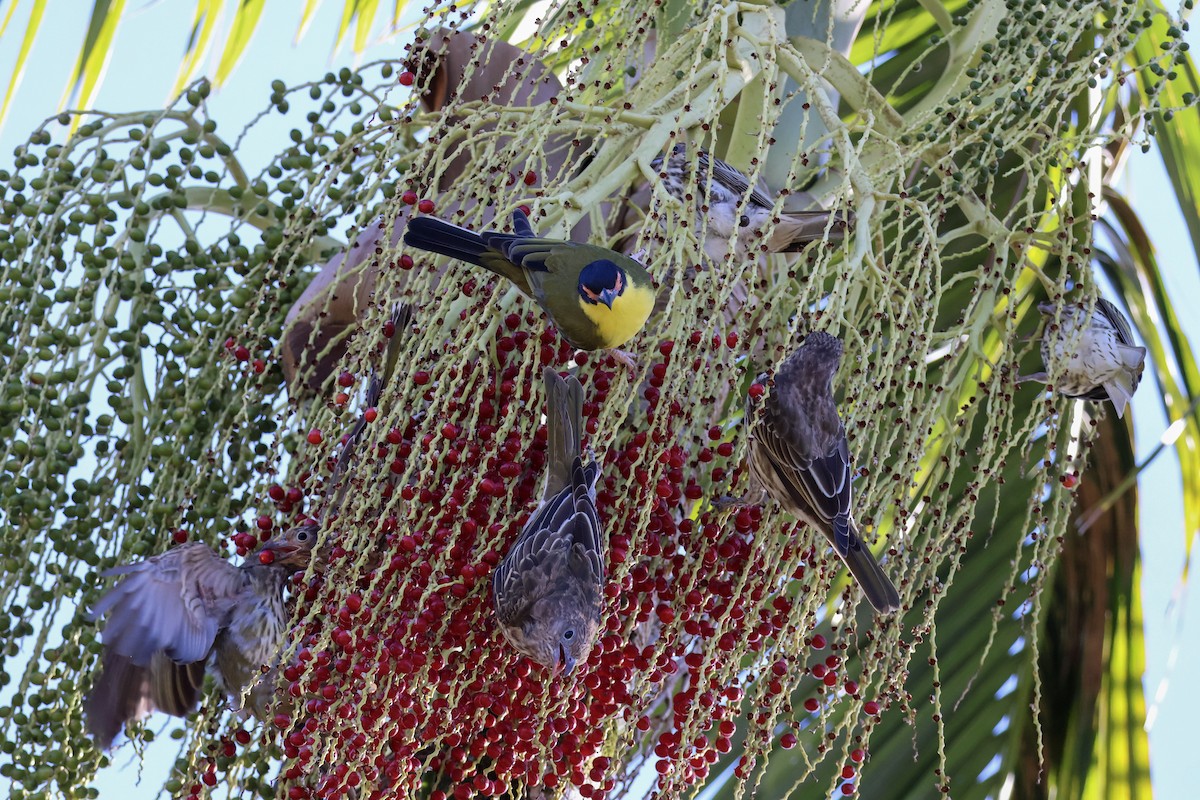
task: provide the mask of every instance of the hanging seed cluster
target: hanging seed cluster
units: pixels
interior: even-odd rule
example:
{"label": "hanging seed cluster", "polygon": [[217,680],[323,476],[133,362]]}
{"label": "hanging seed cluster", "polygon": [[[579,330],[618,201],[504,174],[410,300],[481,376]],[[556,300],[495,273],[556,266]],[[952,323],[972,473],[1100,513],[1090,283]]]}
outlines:
{"label": "hanging seed cluster", "polygon": [[[947,61],[946,78],[924,99],[885,110],[866,84],[897,98],[907,75],[845,73],[823,42],[787,40],[770,7],[708,4],[654,61],[645,58],[654,12],[635,4],[557,3],[544,13],[525,58],[466,66],[499,86],[545,63],[559,71],[563,88],[550,100],[505,106],[451,94],[443,111],[419,108],[429,75],[387,62],[294,88],[272,84],[269,111],[293,121],[290,139],[265,171],[252,176],[206,112],[202,84],[166,112],[50,120],[0,175],[0,345],[5,374],[0,409],[0,554],[3,564],[0,772],[17,797],[89,795],[91,775],[110,760],[86,739],[80,709],[100,648],[87,608],[104,586],[99,571],[198,538],[241,554],[300,517],[326,515],[321,561],[292,584],[296,608],[275,715],[260,725],[232,717],[214,692],[199,717],[175,728],[183,742],[166,791],[189,796],[385,797],[626,796],[629,791],[688,797],[729,766],[738,797],[756,787],[770,758],[799,747],[795,781],[850,795],[870,780],[871,732],[888,715],[912,719],[931,704],[941,737],[942,696],[912,697],[905,683],[916,658],[936,666],[937,611],[972,539],[992,529],[997,509],[977,502],[1007,474],[1033,474],[1023,537],[1010,542],[1016,615],[1001,596],[991,626],[1035,630],[1041,579],[1056,554],[1072,497],[1060,484],[1066,445],[1086,444],[1087,426],[1068,426],[1071,402],[1012,385],[1018,360],[1035,347],[1017,340],[1038,292],[1090,292],[1087,153],[1112,127],[1088,127],[1088,87],[1104,96],[1136,82],[1152,111],[1176,50],[1136,75],[1115,67],[1150,20],[1131,4],[979,2],[965,3],[925,56]],[[605,629],[585,666],[563,679],[516,655],[494,627],[489,578],[538,499],[545,457],[540,370],[577,368],[585,387],[586,441],[603,465],[597,504],[608,535]],[[815,534],[772,506],[718,510],[711,500],[746,491],[742,405],[748,382],[818,328],[842,337],[848,349],[836,382],[856,469],[856,515],[903,595],[904,614],[876,620]],[[644,249],[666,303],[630,345],[639,361],[633,373],[603,353],[573,354],[532,303],[480,271],[388,244],[409,215],[433,212],[470,227],[501,226],[519,205],[548,237],[585,223],[596,241]],[[799,256],[711,266],[702,260],[703,224],[659,189],[631,219],[619,201],[654,176],[647,164],[685,134],[716,151],[739,91],[738,146],[769,150],[776,121],[794,103],[830,133],[792,163],[793,179],[858,217],[845,243],[818,242]],[[286,314],[314,272],[361,234],[384,231],[362,264],[376,284],[327,393],[289,398],[279,361]],[[386,340],[402,336],[399,363],[373,410],[353,404]],[[330,509],[330,476],[344,434],[362,413],[369,421],[351,459],[345,503]],[[869,18],[859,39],[887,42],[888,9]],[[823,73],[853,112],[843,121],[821,91]],[[386,330],[393,302],[415,306],[409,327]],[[515,20],[484,14],[474,31],[494,38]],[[474,7],[431,8],[430,19],[467,21]],[[954,768],[942,748],[935,784],[948,792]],[[1040,285],[1025,260],[1040,264],[1052,285]],[[564,147],[573,153],[569,170],[553,167]]]}

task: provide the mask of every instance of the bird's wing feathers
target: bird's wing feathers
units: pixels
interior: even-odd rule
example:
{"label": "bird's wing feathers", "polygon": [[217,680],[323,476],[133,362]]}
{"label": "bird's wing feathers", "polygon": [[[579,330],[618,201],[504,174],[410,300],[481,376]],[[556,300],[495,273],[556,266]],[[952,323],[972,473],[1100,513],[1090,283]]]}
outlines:
{"label": "bird's wing feathers", "polygon": [[711,157],[704,151],[700,151],[698,156],[700,176],[698,181],[701,188],[707,191],[708,172],[711,166],[713,182],[723,185],[740,198],[750,194],[749,204],[768,209],[774,207],[774,200],[768,196],[758,187],[751,188],[746,175],[722,160]]}
{"label": "bird's wing feathers", "polygon": [[844,553],[849,544],[847,524],[851,507],[851,488],[849,455],[844,431],[834,446],[823,455],[812,458],[807,457],[791,444],[794,437],[778,427],[780,421],[767,421],[755,432],[759,442],[766,448],[773,468],[795,503],[814,517],[814,521],[833,531],[839,552]]}
{"label": "bird's wing feathers", "polygon": [[105,645],[142,667],[148,666],[154,652],[161,650],[178,663],[201,661],[207,657],[217,632],[232,608],[244,582],[243,572],[219,557],[204,543],[190,543],[139,563],[106,572],[126,576],[97,603],[94,613],[96,617],[108,615],[103,636]]}
{"label": "bird's wing feathers", "polygon": [[[555,573],[566,563],[571,577],[590,585],[602,583],[604,574],[600,523],[595,505],[594,485],[599,473],[599,466],[592,462],[585,467],[577,455],[572,469],[572,485],[541,505],[526,524],[520,536],[493,575],[493,588],[497,612],[503,624],[519,625],[537,601],[555,589]],[[583,565],[582,573],[573,567]]]}
{"label": "bird's wing feathers", "polygon": [[1134,342],[1130,326],[1124,315],[1113,303],[1099,296],[1096,301],[1095,311],[1103,315],[1117,333],[1118,342],[1128,346],[1133,346]]}
{"label": "bird's wing feathers", "polygon": [[484,235],[489,246],[503,254],[505,258],[529,272],[544,272],[551,268],[547,263],[555,250],[564,246],[563,241],[501,233],[489,233]]}

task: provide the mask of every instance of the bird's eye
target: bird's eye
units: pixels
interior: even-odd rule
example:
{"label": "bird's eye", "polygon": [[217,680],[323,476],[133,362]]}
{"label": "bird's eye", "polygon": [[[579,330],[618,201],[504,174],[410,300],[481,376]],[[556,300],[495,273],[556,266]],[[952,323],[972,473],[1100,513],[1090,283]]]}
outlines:
{"label": "bird's eye", "polygon": [[300,531],[297,535],[297,539],[302,542],[307,540],[309,533],[306,531]]}
{"label": "bird's eye", "polygon": [[750,221],[747,215],[741,215],[739,222],[739,227],[746,227],[750,225]]}
{"label": "bird's eye", "polygon": [[563,633],[563,638],[566,640],[571,640],[574,636],[574,631],[569,629]]}

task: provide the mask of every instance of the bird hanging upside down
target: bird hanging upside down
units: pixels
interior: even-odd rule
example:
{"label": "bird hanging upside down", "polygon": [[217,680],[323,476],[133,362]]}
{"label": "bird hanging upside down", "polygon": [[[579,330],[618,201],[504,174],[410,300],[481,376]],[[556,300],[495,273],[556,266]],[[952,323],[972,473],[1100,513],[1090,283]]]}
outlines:
{"label": "bird hanging upside down", "polygon": [[1086,305],[1079,303],[1064,304],[1060,307],[1048,302],[1039,303],[1038,310],[1051,322],[1061,320],[1059,324],[1048,329],[1042,336],[1041,353],[1044,365],[1066,362],[1060,374],[1053,376],[1044,371],[1018,377],[1017,383],[1032,381],[1052,383],[1055,390],[1067,397],[1099,401],[1110,400],[1121,419],[1139,383],[1143,372],[1146,349],[1135,345],[1129,323],[1120,310],[1108,300],[1097,298],[1093,312],[1088,316]]}
{"label": "bird hanging upside down", "polygon": [[597,463],[582,464],[581,451],[583,388],[573,376],[563,380],[552,368],[544,369],[547,396],[548,464],[543,499],[492,578],[493,601],[503,634],[517,650],[555,672],[571,673],[588,655],[600,630],[605,569],[604,536],[595,506],[595,485],[601,471]]}

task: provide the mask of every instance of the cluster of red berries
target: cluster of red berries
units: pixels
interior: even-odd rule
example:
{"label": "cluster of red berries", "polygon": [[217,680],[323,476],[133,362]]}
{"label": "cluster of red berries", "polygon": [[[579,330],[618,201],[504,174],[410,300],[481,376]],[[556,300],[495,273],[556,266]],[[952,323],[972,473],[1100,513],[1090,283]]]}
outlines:
{"label": "cluster of red berries", "polygon": [[[799,626],[789,594],[779,592],[768,559],[812,562],[790,544],[772,553],[760,545],[761,510],[746,507],[731,515],[691,514],[697,500],[735,471],[734,448],[718,426],[705,429],[700,441],[680,441],[675,431],[691,429],[693,411],[659,396],[676,343],[662,343],[633,413],[645,417],[607,448],[597,501],[609,535],[606,625],[587,663],[569,681],[555,680],[541,667],[515,653],[497,632],[492,613],[489,578],[537,500],[546,454],[545,427],[526,438],[513,420],[531,417],[531,365],[585,364],[596,355],[576,354],[552,330],[530,331],[534,317],[509,314],[495,333],[495,369],[460,367],[437,372],[416,365],[407,377],[428,409],[387,430],[367,431],[356,485],[369,500],[333,523],[335,530],[367,532],[337,539],[315,579],[298,586],[298,601],[309,613],[296,658],[284,671],[286,697],[273,723],[281,732],[290,797],[340,798],[363,786],[370,798],[432,790],[431,797],[499,797],[516,785],[573,786],[588,799],[612,796],[632,777],[607,738],[615,723],[625,748],[649,741],[661,790],[676,789],[703,781],[720,761],[737,757],[738,719],[748,711],[742,656],[764,650]],[[772,734],[777,718],[770,705],[791,691],[786,660],[758,678],[763,687],[749,723],[760,739],[795,747],[795,733]],[[590,435],[622,368],[600,359],[587,372],[586,430]],[[808,669],[823,696],[857,695],[857,683],[840,675],[841,657],[832,655]],[[294,516],[305,510],[302,490],[272,486],[268,493],[281,513]],[[686,344],[722,347],[729,336]],[[447,383],[457,386],[453,398],[477,398],[470,403],[446,399]],[[748,775],[754,756],[747,754],[737,770]],[[816,635],[810,645],[819,651],[826,643]],[[308,441],[318,445],[324,437],[314,430]]]}

